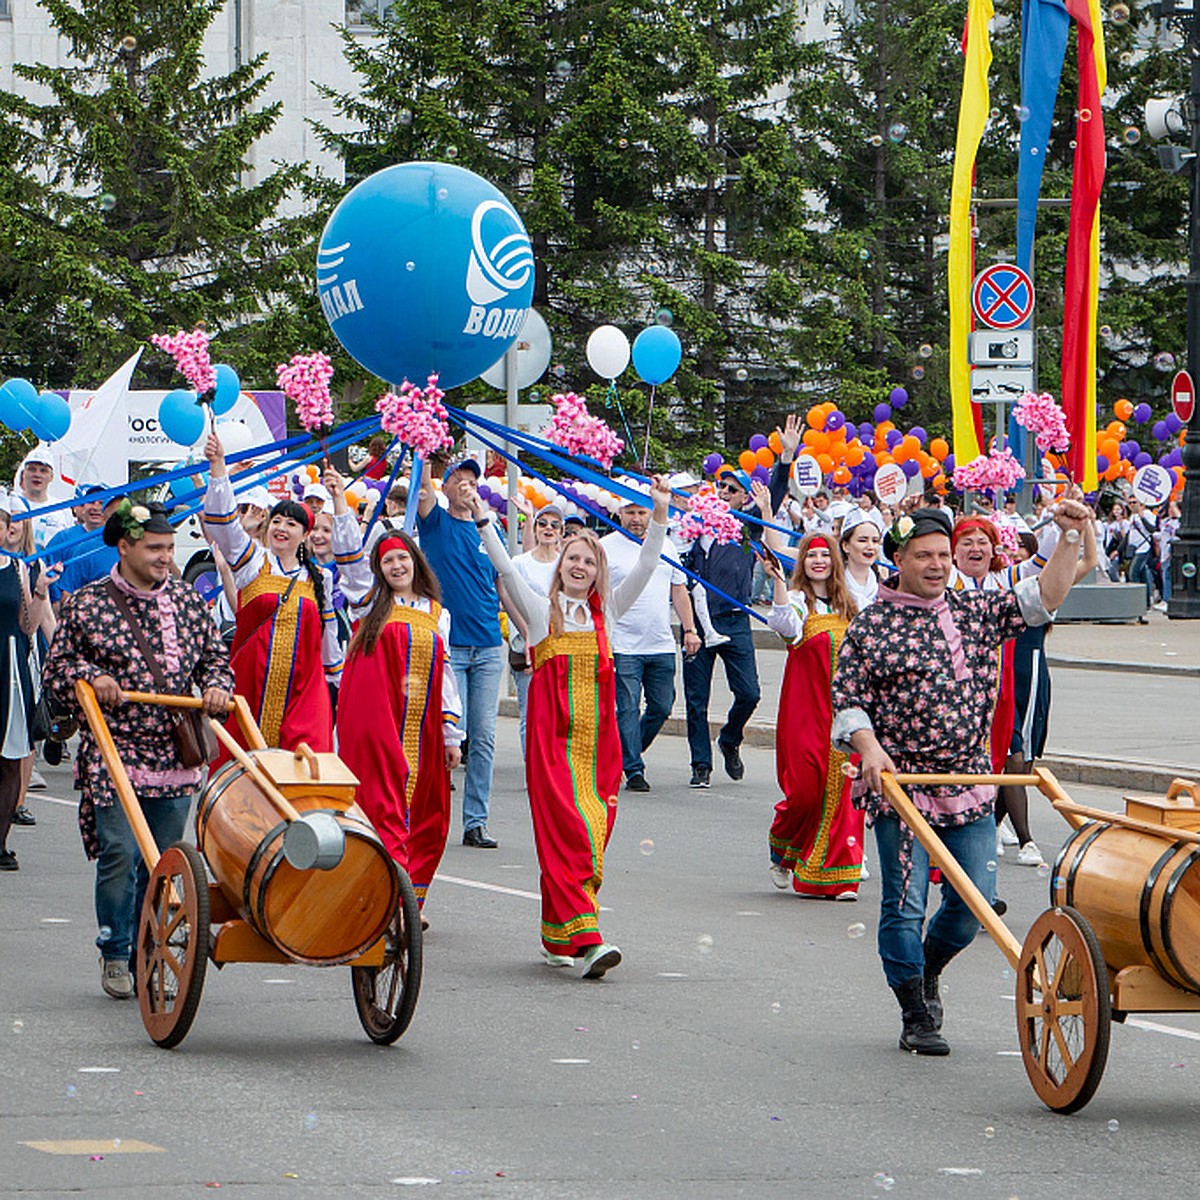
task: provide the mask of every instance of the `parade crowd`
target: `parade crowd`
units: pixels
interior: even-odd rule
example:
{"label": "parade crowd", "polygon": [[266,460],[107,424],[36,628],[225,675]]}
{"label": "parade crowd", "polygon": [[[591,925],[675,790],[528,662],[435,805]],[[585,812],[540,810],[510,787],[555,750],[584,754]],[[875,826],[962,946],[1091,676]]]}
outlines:
{"label": "parade crowd", "polygon": [[[932,489],[891,507],[839,487],[802,496],[792,480],[803,424],[791,416],[777,432],[781,451],[765,482],[728,467],[709,486],[684,471],[625,484],[615,529],[596,531],[566,502],[512,504],[522,550],[510,556],[498,516],[479,494],[484,465],[469,453],[425,464],[413,497],[393,487],[383,515],[357,512],[332,466],[297,499],[277,500],[261,487],[235,494],[218,437],[209,436],[202,524],[221,582],[212,604],[178,576],[168,509],[83,487],[73,507],[45,513],[54,462],[42,448],[27,455],[0,519],[0,644],[9,686],[0,690],[0,870],[17,871],[10,827],[36,824],[23,799],[38,783],[36,744],[51,763],[72,751],[84,849],[96,861],[95,902],[103,990],[117,999],[136,994],[133,948],[147,873],[91,731],[78,715],[75,682],[92,684],[158,846],[179,841],[210,766],[186,752],[171,709],[125,701],[130,691],[200,694],[206,713],[224,719],[233,695],[243,696],[268,745],[336,752],[360,781],[357,800],[424,907],[451,831],[453,791],[460,797],[462,845],[487,851],[498,846],[488,827],[499,695],[507,663],[519,699],[521,739],[541,880],[540,951],[547,965],[599,979],[623,960],[599,929],[599,893],[620,793],[652,790],[645,756],[672,710],[680,652],[692,789],[710,788],[715,760],[731,781],[746,775],[740,747],[761,695],[752,622],[763,619],[787,651],[777,719],[775,814],[764,812],[764,882],[815,900],[854,901],[869,868],[880,877],[879,957],[902,1012],[902,1049],[945,1055],[939,975],[980,926],[949,884],[928,922],[929,858],[885,800],[882,772],[1025,773],[1044,748],[1050,700],[1044,637],[1070,586],[1102,567],[1169,599],[1169,544],[1179,515],[1116,502],[1101,514],[1075,494],[1037,496],[1033,516],[1018,516],[1014,497],[973,496],[970,513],[956,513]],[[1021,787],[918,786],[910,795],[985,896],[995,899],[990,861],[1009,842],[1023,865],[1040,865]],[[681,537],[677,519],[691,495],[708,486],[745,520],[741,538]],[[712,747],[709,716],[718,660],[733,698]],[[865,824],[876,837],[870,868],[864,853]],[[79,743],[63,740],[78,721]]]}

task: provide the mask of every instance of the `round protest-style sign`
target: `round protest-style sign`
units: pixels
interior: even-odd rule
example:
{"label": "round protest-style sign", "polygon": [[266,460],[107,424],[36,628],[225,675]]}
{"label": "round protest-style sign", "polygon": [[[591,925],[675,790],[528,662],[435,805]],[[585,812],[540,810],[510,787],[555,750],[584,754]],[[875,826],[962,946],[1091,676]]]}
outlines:
{"label": "round protest-style sign", "polygon": [[908,488],[908,477],[900,465],[893,463],[885,463],[876,470],[872,487],[878,499],[882,504],[895,505],[905,498]]}
{"label": "round protest-style sign", "polygon": [[385,381],[398,385],[405,379],[423,386],[429,374],[437,374],[443,390],[472,381],[499,360],[520,332],[532,301],[535,265],[530,239],[515,209],[498,189],[475,173],[448,163],[412,162],[385,168],[362,181],[343,198],[325,227],[318,250],[316,279],[322,311],[341,344],[362,366]]}
{"label": "round protest-style sign", "polygon": [[1136,472],[1132,486],[1134,496],[1148,507],[1157,507],[1169,500],[1174,484],[1174,478],[1171,472],[1157,464],[1152,463],[1144,466]]}
{"label": "round protest-style sign", "polygon": [[802,496],[808,496],[813,495],[819,491],[824,483],[820,465],[814,456],[806,454],[796,458],[792,467],[792,478],[795,490]]}
{"label": "round protest-style sign", "polygon": [[[541,379],[549,364],[552,352],[552,340],[550,331],[544,319],[536,309],[530,308],[516,340],[517,359],[516,374],[516,387],[522,390],[529,387]],[[481,374],[480,378],[494,388],[502,391],[506,390],[506,353]]]}

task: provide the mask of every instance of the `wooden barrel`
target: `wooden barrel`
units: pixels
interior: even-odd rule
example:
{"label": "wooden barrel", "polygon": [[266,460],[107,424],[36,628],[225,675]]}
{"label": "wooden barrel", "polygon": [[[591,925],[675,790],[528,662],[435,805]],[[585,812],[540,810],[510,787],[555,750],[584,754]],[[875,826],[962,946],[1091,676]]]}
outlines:
{"label": "wooden barrel", "polygon": [[399,902],[399,884],[394,864],[363,812],[343,798],[322,793],[320,781],[313,781],[309,794],[288,796],[299,812],[323,811],[332,814],[345,832],[345,854],[333,870],[296,871],[284,858],[282,846],[286,823],[239,763],[228,762],[212,777],[201,797],[197,811],[197,842],[222,892],[244,919],[262,936],[295,961],[316,965],[336,965],[354,958],[380,939]]}
{"label": "wooden barrel", "polygon": [[1133,965],[1151,965],[1163,978],[1188,991],[1200,993],[1200,845],[1164,838],[1101,822],[1091,822],[1078,829],[1059,852],[1051,877],[1051,902],[1056,905],[1070,905],[1082,913],[1094,929],[1109,967],[1114,971]]}

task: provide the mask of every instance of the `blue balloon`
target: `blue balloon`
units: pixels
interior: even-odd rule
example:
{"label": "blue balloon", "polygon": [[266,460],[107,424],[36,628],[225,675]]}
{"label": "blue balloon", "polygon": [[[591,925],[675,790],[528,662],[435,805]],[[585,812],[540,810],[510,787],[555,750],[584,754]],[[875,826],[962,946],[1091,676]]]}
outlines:
{"label": "blue balloon", "polygon": [[20,378],[14,378],[7,381],[0,389],[0,421],[13,431],[20,432],[29,428],[34,414],[37,412],[39,401],[37,389],[27,380]]}
{"label": "blue balloon", "polygon": [[63,397],[52,391],[45,391],[39,396],[37,412],[30,424],[32,432],[42,441],[51,442],[61,439],[68,431],[71,421],[71,412],[69,404]]}
{"label": "blue balloon", "polygon": [[166,394],[160,403],[158,418],[161,430],[170,440],[182,446],[192,446],[204,432],[205,422],[204,409],[198,403],[194,392],[184,389],[176,389]]}
{"label": "blue balloon", "polygon": [[632,357],[636,373],[642,381],[654,385],[666,382],[675,372],[681,362],[682,350],[680,340],[673,330],[665,326],[657,324],[644,329],[633,342]]}
{"label": "blue balloon", "polygon": [[476,378],[501,358],[517,337],[533,299],[535,265],[532,246],[520,218],[505,196],[488,181],[461,167],[435,162],[408,162],[383,169],[355,186],[342,200],[327,223],[318,248],[316,279],[321,307],[336,337],[353,358],[381,379],[396,384],[406,379],[423,386],[428,375],[438,373],[441,388],[453,388]]}
{"label": "blue balloon", "polygon": [[215,364],[214,368],[216,379],[214,393],[211,403],[212,412],[218,416],[225,414],[236,404],[241,392],[241,386],[239,376],[233,368],[225,364]]}

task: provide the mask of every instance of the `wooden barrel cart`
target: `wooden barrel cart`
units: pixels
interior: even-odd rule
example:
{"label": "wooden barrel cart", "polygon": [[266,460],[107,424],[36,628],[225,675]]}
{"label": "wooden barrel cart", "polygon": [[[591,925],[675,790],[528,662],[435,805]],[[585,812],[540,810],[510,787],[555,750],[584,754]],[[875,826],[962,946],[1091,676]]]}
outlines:
{"label": "wooden barrel cart", "polygon": [[[150,873],[136,944],[138,998],[144,1023],[151,1039],[164,1048],[178,1045],[186,1035],[197,1012],[209,960],[219,968],[230,962],[297,963],[319,966],[350,964],[356,1012],[367,1035],[378,1044],[391,1044],[403,1034],[412,1019],[420,987],[422,964],[421,919],[411,881],[389,855],[354,799],[358,782],[335,754],[315,754],[304,744],[293,752],[268,748],[244,698],[235,696],[232,708],[250,750],[243,749],[218,721],[210,726],[232,757],[209,779],[197,805],[197,847],[180,841],[159,853],[91,685],[78,681],[76,693]],[[125,701],[199,709],[199,698],[125,692]]]}
{"label": "wooden barrel cart", "polygon": [[[886,798],[1008,959],[1015,972],[1018,1033],[1024,1067],[1037,1096],[1052,1110],[1067,1114],[1083,1108],[1094,1095],[1106,1065],[1112,1021],[1122,1022],[1130,1012],[1200,1012],[1200,788],[1190,780],[1174,780],[1166,796],[1127,796],[1124,815],[1074,804],[1048,769],[1037,768],[1028,776],[883,774]],[[1037,787],[1073,828],[1050,873],[1050,907],[1032,925],[1022,944],[1016,940],[907,795],[901,785],[1008,784]]]}

